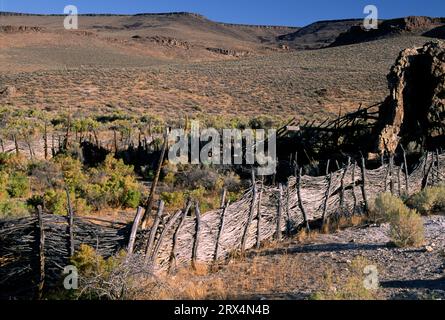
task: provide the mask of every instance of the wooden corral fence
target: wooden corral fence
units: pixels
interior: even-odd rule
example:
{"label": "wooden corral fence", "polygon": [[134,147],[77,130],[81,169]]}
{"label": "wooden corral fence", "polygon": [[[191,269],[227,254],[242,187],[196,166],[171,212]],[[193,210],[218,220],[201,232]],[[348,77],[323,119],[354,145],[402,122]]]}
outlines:
{"label": "wooden corral fence", "polygon": [[272,239],[281,240],[284,234],[290,234],[300,228],[310,228],[309,223],[316,220],[322,221],[339,216],[359,214],[365,214],[368,206],[378,194],[386,191],[398,195],[416,193],[425,187],[445,182],[445,154],[427,153],[408,175],[406,160],[401,166],[396,166],[392,160],[375,170],[365,170],[365,159],[358,163],[350,160],[342,169],[320,177],[304,176],[299,168],[295,168],[295,176],[290,177],[285,185],[265,186],[252,175],[253,182],[240,201],[227,203],[223,196],[221,208],[201,215],[198,205],[189,202],[184,210],[179,211],[172,215],[163,214],[163,206],[161,202],[151,228],[143,231],[139,228],[143,211],[139,207],[133,225],[127,225],[78,217],[69,208],[67,217],[45,214],[39,210],[37,216],[0,222],[0,298],[17,297],[33,295],[40,297],[44,288],[61,284],[63,268],[69,264],[69,259],[81,244],[88,244],[104,256],[109,256],[125,248],[129,255],[138,253],[145,257],[146,264],[156,271],[174,271],[176,267],[190,264],[195,267],[197,263],[208,263],[225,258],[235,251],[259,247],[263,241]]}

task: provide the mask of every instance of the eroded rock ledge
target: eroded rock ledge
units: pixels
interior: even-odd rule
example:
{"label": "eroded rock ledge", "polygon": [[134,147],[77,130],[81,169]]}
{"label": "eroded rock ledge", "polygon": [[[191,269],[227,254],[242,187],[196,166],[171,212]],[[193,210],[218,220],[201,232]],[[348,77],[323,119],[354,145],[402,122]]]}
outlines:
{"label": "eroded rock ledge", "polygon": [[443,42],[436,41],[427,43],[423,47],[406,49],[401,52],[388,76],[388,82],[390,94],[380,108],[379,113],[379,120],[376,126],[375,133],[377,142],[374,151],[379,154],[385,152],[394,153],[400,144],[406,145],[410,143],[414,143],[419,146],[430,149],[444,144],[445,132],[445,46]]}

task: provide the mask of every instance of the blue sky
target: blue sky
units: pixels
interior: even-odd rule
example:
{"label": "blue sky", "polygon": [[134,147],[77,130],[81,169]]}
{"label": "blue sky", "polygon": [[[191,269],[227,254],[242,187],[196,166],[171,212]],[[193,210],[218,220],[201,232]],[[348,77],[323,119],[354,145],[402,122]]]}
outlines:
{"label": "blue sky", "polygon": [[122,13],[131,14],[145,12],[158,12],[185,11],[199,13],[215,21],[252,24],[303,26],[318,20],[323,20],[349,18],[364,18],[363,10],[365,5],[372,4],[378,6],[380,18],[390,18],[411,15],[445,16],[445,0],[340,0],[336,1],[332,0],[129,0],[125,1],[121,0],[94,1],[90,0],[0,0],[0,10],[33,13],[63,13],[64,6],[70,4],[77,5],[80,13]]}

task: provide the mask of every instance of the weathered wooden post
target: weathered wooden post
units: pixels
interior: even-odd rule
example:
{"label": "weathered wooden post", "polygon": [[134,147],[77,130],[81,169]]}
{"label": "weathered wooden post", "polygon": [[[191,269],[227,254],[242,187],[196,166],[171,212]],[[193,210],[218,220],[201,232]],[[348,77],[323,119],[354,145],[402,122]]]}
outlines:
{"label": "weathered wooden post", "polygon": [[262,179],[261,186],[259,192],[258,199],[257,218],[257,235],[256,248],[259,249],[261,244],[261,224],[262,216],[261,207],[263,190],[264,186],[263,181]]}
{"label": "weathered wooden post", "polygon": [[324,227],[326,222],[326,216],[328,208],[329,200],[331,191],[332,179],[332,172],[331,172],[328,177],[328,181],[327,190],[326,190],[324,203],[322,217],[322,227]]}
{"label": "weathered wooden post", "polygon": [[282,208],[282,203],[283,189],[282,184],[279,184],[279,191],[278,206],[277,215],[276,230],[275,237],[277,241],[281,241],[281,230],[282,230],[281,226]]}
{"label": "weathered wooden post", "polygon": [[150,191],[150,194],[145,207],[145,211],[142,223],[142,229],[146,230],[148,221],[152,208],[156,189],[159,179],[164,160],[165,154],[168,147],[168,133],[166,128],[164,135],[164,140],[163,145],[160,156],[158,162],[156,171],[155,176],[152,183]]}
{"label": "weathered wooden post", "polygon": [[390,191],[393,196],[394,194],[394,184],[393,173],[394,157],[392,154],[390,157],[389,167],[388,172],[389,170],[390,187]]}
{"label": "weathered wooden post", "polygon": [[150,234],[145,254],[145,262],[147,265],[150,261],[151,254],[155,238],[161,219],[162,213],[164,209],[164,202],[160,199],[158,210],[152,228],[151,226]]}
{"label": "weathered wooden post", "polygon": [[51,151],[52,157],[55,157],[56,153],[55,148],[55,141],[54,132],[52,135],[52,140]]}
{"label": "weathered wooden post", "polygon": [[177,228],[173,237],[172,249],[169,261],[169,272],[172,270],[173,264],[176,269],[176,260],[177,252],[176,252],[179,234],[182,227],[184,223],[186,217],[191,207],[192,203],[190,200],[187,203],[186,207],[183,211],[180,222]]}
{"label": "weathered wooden post", "polygon": [[65,188],[67,199],[68,221],[69,225],[68,229],[69,231],[69,238],[70,252],[70,256],[71,258],[74,254],[75,250],[74,237],[74,213],[72,207],[70,196],[70,194],[68,189],[67,187]]}
{"label": "weathered wooden post", "polygon": [[365,159],[366,158],[362,157],[362,164],[361,168],[362,174],[362,187],[361,185],[363,199],[364,203],[364,209],[367,214],[369,214],[369,209],[367,193],[366,188],[366,183],[367,185],[366,178],[366,166]]}
{"label": "weathered wooden post", "polygon": [[48,158],[48,142],[47,127],[47,123],[45,120],[44,127],[44,138],[43,136],[44,140],[44,159],[47,160]]}
{"label": "weathered wooden post", "polygon": [[197,257],[199,245],[199,236],[201,225],[201,215],[199,206],[199,202],[196,201],[195,204],[196,225],[195,236],[193,245],[192,258],[192,267],[195,271],[197,268]]}
{"label": "weathered wooden post", "polygon": [[[429,178],[431,171],[431,170],[433,166],[435,161],[434,160],[434,153],[432,156],[431,162],[428,166],[427,170],[426,170],[422,184],[422,190],[423,190],[428,187],[429,183]],[[429,153],[427,155],[427,160],[425,161],[428,161],[428,157]]]}
{"label": "weathered wooden post", "polygon": [[398,192],[399,198],[402,194],[401,189],[401,172],[403,169],[403,164],[402,162],[401,166],[398,167],[397,174],[397,178]]}
{"label": "weathered wooden post", "polygon": [[13,138],[15,147],[16,155],[18,156],[20,153],[18,142],[16,133],[15,135],[14,133]]}
{"label": "weathered wooden post", "polygon": [[224,187],[222,193],[221,197],[221,201],[220,208],[224,208],[225,204],[226,201],[225,201],[227,194],[227,189],[225,188]]}
{"label": "weathered wooden post", "polygon": [[352,215],[355,215],[356,210],[357,206],[357,202],[356,187],[355,173],[356,169],[356,162],[355,160],[353,164],[352,175],[352,188],[353,204]]}
{"label": "weathered wooden post", "polygon": [[143,207],[138,207],[137,210],[136,215],[134,219],[130,235],[129,242],[127,248],[127,261],[131,255],[132,255],[139,225],[142,218],[143,211]]}
{"label": "weathered wooden post", "polygon": [[302,169],[301,167],[298,171],[297,180],[297,191],[298,201],[299,207],[302,213],[306,229],[309,233],[310,229],[309,223],[308,221],[306,212],[304,206],[301,195],[301,185],[302,173]]}
{"label": "weathered wooden post", "polygon": [[252,201],[251,201],[249,213],[244,232],[242,237],[241,246],[241,252],[244,253],[247,241],[248,233],[255,211],[255,207],[257,192],[256,184],[255,173],[254,169],[252,169],[251,177],[252,189]]}
{"label": "weathered wooden post", "polygon": [[342,175],[341,180],[341,184],[340,203],[340,207],[342,211],[344,210],[345,202],[345,185],[344,181],[345,179],[350,166],[351,160],[350,156],[349,158],[348,156],[347,164]]}
{"label": "weathered wooden post", "polygon": [[[384,191],[387,192],[388,188],[388,178],[390,174],[391,167],[390,164],[390,159],[388,162],[388,166],[385,174],[384,181]],[[383,161],[382,166],[383,168],[384,163]],[[384,159],[383,155],[382,158],[383,159]]]}
{"label": "weathered wooden post", "polygon": [[43,217],[42,207],[38,205],[37,209],[38,217],[39,244],[39,276],[37,292],[37,299],[40,300],[43,298],[43,293],[45,281],[45,237]]}
{"label": "weathered wooden post", "polygon": [[225,223],[225,218],[226,212],[228,208],[230,205],[230,199],[223,207],[220,220],[220,225],[219,225],[217,237],[216,242],[214,257],[214,261],[216,261],[218,258],[219,254],[220,242],[222,240],[220,240]]}
{"label": "weathered wooden post", "polygon": [[291,225],[290,206],[290,192],[289,179],[288,179],[286,187],[286,220],[287,218],[286,225],[286,234],[289,238],[291,234]]}
{"label": "weathered wooden post", "polygon": [[157,256],[164,239],[167,233],[170,229],[182,215],[182,210],[174,214],[165,225],[163,230],[162,231],[157,243],[154,249],[152,254],[151,259],[154,262]]}
{"label": "weathered wooden post", "polygon": [[401,146],[403,153],[404,169],[405,181],[405,185],[406,195],[408,196],[410,195],[409,182],[409,170],[407,162],[406,153],[406,152],[402,145]]}

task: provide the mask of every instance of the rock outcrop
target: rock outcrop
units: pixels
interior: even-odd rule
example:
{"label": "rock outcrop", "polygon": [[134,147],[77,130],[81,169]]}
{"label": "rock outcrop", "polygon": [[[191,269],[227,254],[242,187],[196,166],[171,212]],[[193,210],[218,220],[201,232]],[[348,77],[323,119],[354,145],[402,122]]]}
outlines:
{"label": "rock outcrop", "polygon": [[239,58],[240,57],[245,57],[251,55],[251,52],[247,51],[243,51],[227,49],[219,48],[206,48],[208,51],[223,55],[235,57]]}
{"label": "rock outcrop", "polygon": [[380,108],[379,113],[379,119],[375,128],[375,132],[377,144],[374,150],[380,154],[384,152],[394,153],[400,144],[407,145],[412,142],[423,148],[435,148],[443,145],[445,136],[445,44],[438,41],[425,44],[422,48],[405,49],[401,52],[395,64],[388,75],[388,82],[390,94]]}
{"label": "rock outcrop", "polygon": [[175,47],[178,48],[187,49],[187,50],[191,48],[192,46],[189,42],[169,37],[162,36],[158,36],[142,37],[138,35],[136,35],[132,37],[133,40],[146,41],[157,44],[158,45],[171,48]]}

